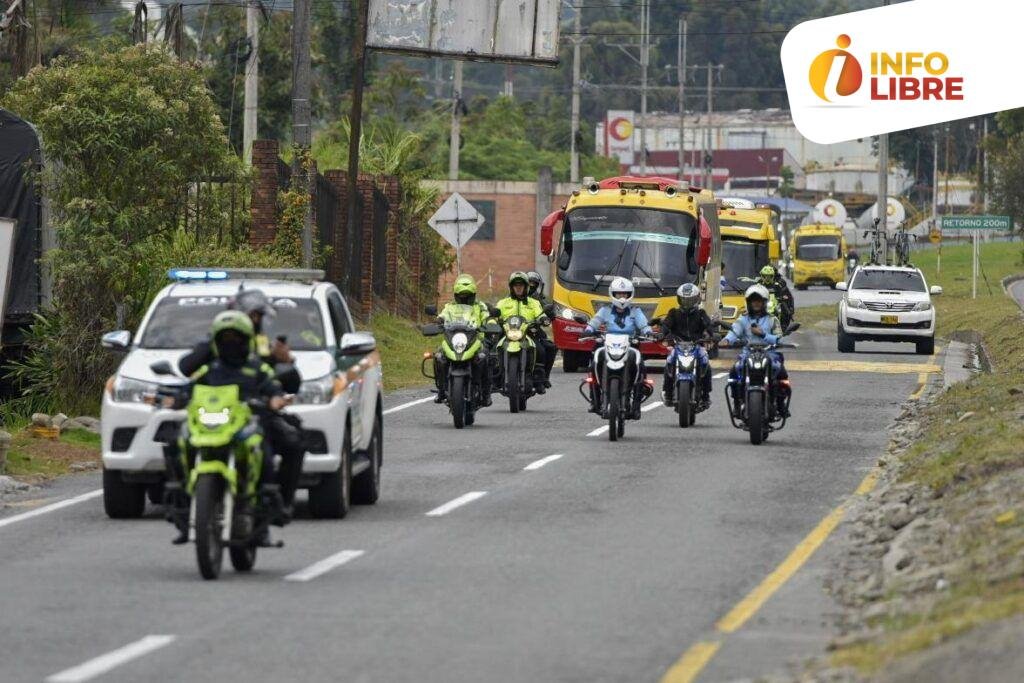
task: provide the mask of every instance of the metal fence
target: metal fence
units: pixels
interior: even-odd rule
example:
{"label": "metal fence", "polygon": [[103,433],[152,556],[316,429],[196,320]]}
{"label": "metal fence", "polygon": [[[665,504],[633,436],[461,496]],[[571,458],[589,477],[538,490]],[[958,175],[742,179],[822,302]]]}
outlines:
{"label": "metal fence", "polygon": [[227,177],[210,177],[199,179],[191,183],[185,193],[180,223],[185,230],[193,233],[200,241],[210,241],[215,239],[217,244],[237,244],[243,242],[249,225],[250,186],[246,182]]}

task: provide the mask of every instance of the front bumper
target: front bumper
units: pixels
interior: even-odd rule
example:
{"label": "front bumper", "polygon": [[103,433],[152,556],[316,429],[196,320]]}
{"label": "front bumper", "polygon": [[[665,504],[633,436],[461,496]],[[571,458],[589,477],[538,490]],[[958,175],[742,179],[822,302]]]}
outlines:
{"label": "front bumper", "polygon": [[794,268],[793,279],[794,284],[803,285],[833,285],[845,280],[845,264],[840,264],[819,268],[813,267],[801,266]]}
{"label": "front bumper", "polygon": [[[933,337],[935,333],[935,323],[934,308],[927,311],[916,311],[896,313],[887,313],[862,309],[850,308],[844,304],[840,310],[841,321],[845,332],[856,338],[870,340],[915,340]],[[882,316],[896,316],[897,323],[882,322]]]}
{"label": "front bumper", "polygon": [[[101,445],[103,466],[108,469],[138,472],[164,472],[163,444],[153,440],[160,426],[164,421],[181,422],[187,417],[184,410],[157,410],[146,404],[113,401],[105,391],[101,411]],[[315,452],[306,451],[303,463],[303,472],[313,474],[333,472],[338,469],[344,434],[347,393],[343,393],[329,403],[316,405],[308,404],[289,406],[286,411],[301,417],[304,430],[315,432]]]}

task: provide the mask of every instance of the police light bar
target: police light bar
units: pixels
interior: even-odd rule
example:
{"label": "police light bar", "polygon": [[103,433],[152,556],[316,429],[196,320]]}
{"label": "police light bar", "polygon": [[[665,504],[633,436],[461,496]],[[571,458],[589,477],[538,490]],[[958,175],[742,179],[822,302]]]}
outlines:
{"label": "police light bar", "polygon": [[307,282],[324,280],[325,271],[312,269],[280,269],[258,268],[173,268],[168,271],[168,278],[179,282],[200,281],[250,280],[301,281]]}

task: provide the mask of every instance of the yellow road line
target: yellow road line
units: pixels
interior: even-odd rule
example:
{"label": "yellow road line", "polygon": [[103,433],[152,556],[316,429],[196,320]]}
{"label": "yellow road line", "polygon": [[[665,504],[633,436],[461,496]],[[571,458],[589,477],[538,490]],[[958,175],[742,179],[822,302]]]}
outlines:
{"label": "yellow road line", "polygon": [[865,477],[854,492],[854,495],[865,495],[873,490],[877,483],[877,470],[871,470]]}
{"label": "yellow road line", "polygon": [[839,506],[827,516],[803,539],[783,562],[716,624],[717,629],[725,633],[733,633],[755,614],[760,608],[784,583],[788,581],[833,531],[841,520],[844,513],[844,506]]}
{"label": "yellow road line", "polygon": [[[924,372],[920,372],[918,375],[918,380],[919,386],[910,396],[911,399],[915,399],[919,398],[927,387],[928,379],[928,373]],[[929,363],[934,363],[938,354],[938,351],[929,358]]]}
{"label": "yellow road line", "polygon": [[661,677],[661,683],[691,683],[719,649],[721,643],[717,641],[697,642],[684,653],[680,659]]}
{"label": "yellow road line", "polygon": [[[941,367],[933,363],[905,363],[835,360],[788,360],[786,366],[789,371],[806,372],[846,372],[888,374],[908,374],[915,373],[922,375],[941,372]],[[725,359],[717,359],[711,362],[714,369],[731,369],[735,362]]]}

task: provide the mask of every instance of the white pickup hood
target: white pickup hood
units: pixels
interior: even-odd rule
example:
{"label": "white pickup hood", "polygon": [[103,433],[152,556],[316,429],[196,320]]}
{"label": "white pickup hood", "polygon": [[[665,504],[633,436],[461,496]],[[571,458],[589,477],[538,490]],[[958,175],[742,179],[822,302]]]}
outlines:
{"label": "white pickup hood", "polygon": [[[156,361],[167,360],[177,369],[177,363],[189,351],[176,349],[149,349],[135,348],[127,354],[118,371],[119,376],[155,383],[165,382],[168,378],[159,376],[152,372],[150,365]],[[318,379],[332,372],[334,365],[334,359],[326,350],[319,351],[295,351],[296,365],[303,380]]]}

